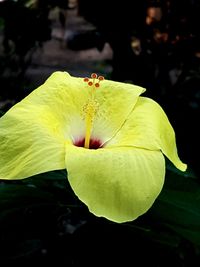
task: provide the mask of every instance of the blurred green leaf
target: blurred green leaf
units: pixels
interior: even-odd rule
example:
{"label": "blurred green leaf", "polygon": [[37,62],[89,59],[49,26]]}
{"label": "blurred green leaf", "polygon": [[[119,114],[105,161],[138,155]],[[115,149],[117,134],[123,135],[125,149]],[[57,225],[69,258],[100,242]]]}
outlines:
{"label": "blurred green leaf", "polygon": [[4,19],[0,17],[0,31],[4,26]]}
{"label": "blurred green leaf", "polygon": [[[37,254],[39,254],[42,249],[42,244],[41,240],[36,239],[32,239],[30,240],[25,240],[20,242],[16,244],[11,244],[9,245],[13,248],[11,249],[9,249],[9,255],[4,254],[4,259],[6,255],[10,257],[7,257],[7,262],[12,261],[10,262],[18,260],[21,258],[28,258],[32,256],[37,256]],[[11,252],[13,253],[10,253]]]}
{"label": "blurred green leaf", "polygon": [[54,206],[58,203],[50,193],[39,190],[35,187],[21,184],[9,184],[4,183],[0,184],[0,221],[5,220],[7,220],[10,215],[11,217],[18,212],[22,212],[23,213],[28,211],[28,209],[39,208],[41,209],[42,207],[47,208],[47,206]]}
{"label": "blurred green leaf", "polygon": [[40,174],[30,177],[27,179],[22,180],[22,181],[24,184],[35,185],[36,187],[45,188],[47,189],[50,188],[54,187],[60,189],[66,189],[67,185],[67,174],[66,170],[60,170],[58,171],[53,171]]}
{"label": "blurred green leaf", "polygon": [[[67,178],[67,171],[65,170],[58,170],[54,171],[48,172],[33,176],[27,179],[22,180],[22,183],[26,185],[33,186],[37,187],[39,189],[52,194],[59,202],[64,204],[69,205],[77,204],[77,200],[78,200],[70,186],[68,181]],[[81,201],[78,201],[79,205],[81,205]]]}
{"label": "blurred green leaf", "polygon": [[[138,239],[135,245],[141,251],[146,243],[145,252],[152,251],[149,255],[154,255],[152,254],[155,249],[159,249],[166,259],[173,253],[174,260],[181,263],[183,260],[180,255],[184,255],[184,257],[193,257],[195,262],[198,257],[195,248],[199,248],[200,244],[200,186],[199,179],[194,176],[192,172],[184,173],[178,172],[172,168],[167,168],[165,184],[161,193],[151,209],[144,215],[132,222],[123,224],[117,224],[110,222],[105,219],[93,216],[77,198],[74,194],[68,182],[66,170],[54,171],[41,174],[19,181],[7,181],[0,183],[0,212],[1,242],[7,250],[10,246],[10,240],[14,240],[13,246],[11,250],[5,258],[10,258],[13,262],[16,257],[21,258],[31,258],[41,250],[43,243],[51,234],[51,239],[55,236],[58,242],[62,242],[57,233],[61,233],[63,237],[69,234],[76,239],[77,235],[81,234],[77,242],[80,242],[80,238],[83,238],[82,234],[87,230],[87,237],[97,244],[98,240],[93,237],[102,229],[105,238],[107,238],[109,233],[114,236],[118,234],[123,238],[124,234],[132,240]],[[185,241],[189,242],[190,252],[186,252],[188,244],[183,245]],[[163,258],[159,257],[159,265]],[[78,209],[70,209],[73,207],[78,207]],[[102,237],[97,235],[98,239]],[[156,258],[153,256],[152,261]]]}
{"label": "blurred green leaf", "polygon": [[193,170],[190,166],[187,166],[187,170],[184,172],[183,172],[178,169],[166,158],[166,163],[167,174],[168,176],[168,172],[171,177],[174,173],[175,177],[177,175],[182,177],[186,177],[196,179],[198,178],[194,171]]}
{"label": "blurred green leaf", "polygon": [[4,113],[1,109],[0,112],[0,117],[4,115]]}
{"label": "blurred green leaf", "polygon": [[162,225],[172,230],[186,239],[190,241],[199,246],[200,244],[200,184],[198,179],[191,179],[191,176],[181,175],[171,170],[167,170],[166,177],[166,181],[164,187],[162,191],[149,213],[152,219]]}

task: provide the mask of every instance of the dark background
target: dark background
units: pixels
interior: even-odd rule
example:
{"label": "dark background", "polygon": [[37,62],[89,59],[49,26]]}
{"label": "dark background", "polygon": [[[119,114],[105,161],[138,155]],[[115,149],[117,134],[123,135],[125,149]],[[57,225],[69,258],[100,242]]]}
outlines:
{"label": "dark background", "polygon": [[145,96],[153,98],[162,106],[175,130],[180,158],[189,165],[188,171],[183,174],[176,170],[167,162],[166,182],[161,194],[153,206],[145,215],[133,222],[122,224],[116,224],[90,214],[87,209],[74,195],[67,181],[65,171],[47,173],[18,182],[9,181],[0,183],[0,260],[3,267],[19,263],[20,265],[51,264],[61,266],[104,266],[114,264],[122,266],[142,266],[147,264],[154,266],[200,266],[200,188],[199,181],[200,171],[199,152],[200,148],[199,131],[200,87],[200,4],[199,0],[131,1],[126,0],[120,1],[108,0],[94,1],[90,0],[68,1],[39,0],[35,1],[17,0],[19,1],[5,0],[0,2],[0,111],[2,116],[13,104],[19,101],[45,80],[54,70],[64,70],[74,75],[83,77],[94,72],[113,80],[133,83],[147,88]]}

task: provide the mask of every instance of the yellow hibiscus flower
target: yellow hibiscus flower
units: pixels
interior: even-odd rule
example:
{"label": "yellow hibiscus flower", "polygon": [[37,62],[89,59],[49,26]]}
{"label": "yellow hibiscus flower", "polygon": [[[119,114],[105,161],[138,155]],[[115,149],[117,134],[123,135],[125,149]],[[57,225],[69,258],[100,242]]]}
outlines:
{"label": "yellow hibiscus flower", "polygon": [[88,206],[89,210],[97,216],[102,216],[116,222],[124,222],[133,220],[147,211],[152,205],[162,189],[165,175],[165,162],[164,155],[181,171],[186,171],[186,165],[180,161],[177,151],[174,131],[161,107],[151,99],[139,96],[146,90],[138,86],[106,80],[94,74],[85,79],[73,77],[65,72],[54,72],[46,82],[21,101],[12,107],[0,120],[0,179],[21,179],[52,170],[67,169],[69,182],[77,197]]}

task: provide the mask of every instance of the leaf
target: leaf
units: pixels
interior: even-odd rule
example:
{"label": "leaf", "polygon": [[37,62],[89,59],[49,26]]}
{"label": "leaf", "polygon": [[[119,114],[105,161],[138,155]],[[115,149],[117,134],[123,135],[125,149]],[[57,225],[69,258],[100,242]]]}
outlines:
{"label": "leaf", "polygon": [[81,206],[81,204],[77,197],[75,195],[67,179],[67,171],[65,170],[58,170],[54,171],[48,172],[33,176],[29,178],[22,180],[22,183],[27,185],[34,186],[41,190],[51,193],[58,201],[63,203],[64,204],[71,205],[73,204]]}
{"label": "leaf", "polygon": [[4,244],[4,246],[2,249],[4,253],[2,253],[1,258],[1,263],[3,259],[4,261],[8,263],[12,263],[17,260],[19,260],[23,258],[23,260],[27,258],[28,259],[31,257],[38,256],[38,255],[42,249],[42,244],[41,240],[37,239],[30,239],[32,240],[28,240],[20,241],[16,243],[12,244],[9,242]]}
{"label": "leaf", "polygon": [[2,220],[6,220],[14,214],[22,212],[23,213],[31,209],[37,208],[37,207],[41,209],[43,207],[47,208],[47,206],[54,206],[58,203],[50,193],[39,190],[36,188],[31,186],[19,184],[8,184],[4,183],[0,185],[0,223]]}
{"label": "leaf", "polygon": [[181,175],[170,170],[168,170],[166,176],[166,182],[162,191],[160,195],[149,212],[153,221],[159,222],[159,224],[164,226],[172,230],[186,239],[192,242],[197,245],[200,245],[200,184],[198,179],[192,179],[189,177]]}
{"label": "leaf", "polygon": [[21,181],[25,184],[30,184],[34,185],[38,187],[45,188],[49,188],[53,187],[61,189],[66,189],[67,185],[67,174],[66,170],[61,170],[57,171],[53,171],[40,174],[30,177]]}
{"label": "leaf", "polygon": [[1,109],[0,112],[0,117],[2,117],[5,113],[5,111],[4,113]]}
{"label": "leaf", "polygon": [[195,173],[191,167],[189,165],[186,171],[184,172],[183,172],[178,169],[166,158],[165,157],[166,161],[166,168],[168,172],[167,171],[167,176],[169,172],[169,174],[171,177],[174,173],[174,175],[178,175],[182,177],[186,177],[190,178],[197,179],[197,177]]}

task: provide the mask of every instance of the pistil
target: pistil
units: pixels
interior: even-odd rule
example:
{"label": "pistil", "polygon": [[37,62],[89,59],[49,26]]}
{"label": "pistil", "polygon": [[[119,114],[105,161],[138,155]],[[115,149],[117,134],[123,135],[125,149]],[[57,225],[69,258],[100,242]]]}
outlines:
{"label": "pistil", "polygon": [[97,113],[99,104],[95,98],[96,89],[100,86],[100,80],[101,82],[104,78],[103,76],[99,76],[98,79],[98,81],[96,81],[97,77],[97,74],[94,73],[91,75],[91,79],[87,78],[84,78],[84,81],[88,83],[88,84],[91,88],[91,93],[90,97],[87,102],[83,108],[85,123],[86,132],[85,133],[85,138],[84,147],[86,148],[90,148],[90,142],[93,126],[93,124],[96,114]]}
{"label": "pistil", "polygon": [[90,141],[93,125],[94,119],[97,112],[98,106],[97,101],[96,103],[95,99],[91,98],[86,105],[85,112],[85,127],[86,125],[85,140],[84,147],[87,148],[89,148]]}

